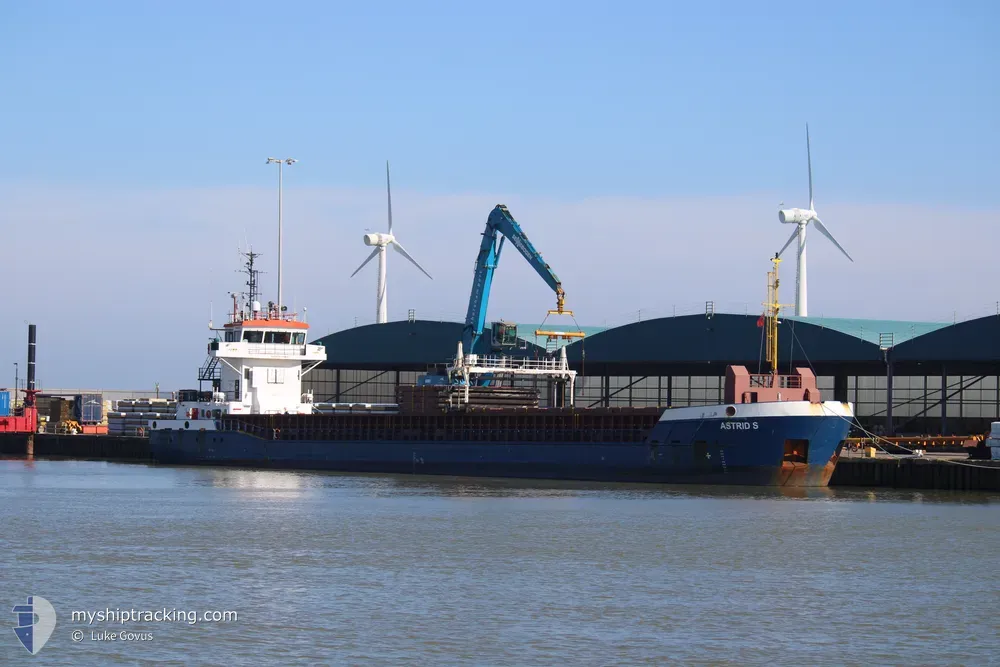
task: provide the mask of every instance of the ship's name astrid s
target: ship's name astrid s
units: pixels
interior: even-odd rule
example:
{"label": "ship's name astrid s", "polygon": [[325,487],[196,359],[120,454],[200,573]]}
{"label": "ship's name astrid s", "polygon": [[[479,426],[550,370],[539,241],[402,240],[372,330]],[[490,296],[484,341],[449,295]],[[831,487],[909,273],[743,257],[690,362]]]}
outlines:
{"label": "ship's name astrid s", "polygon": [[751,422],[724,422],[720,423],[720,430],[759,430],[758,422],[755,421]]}

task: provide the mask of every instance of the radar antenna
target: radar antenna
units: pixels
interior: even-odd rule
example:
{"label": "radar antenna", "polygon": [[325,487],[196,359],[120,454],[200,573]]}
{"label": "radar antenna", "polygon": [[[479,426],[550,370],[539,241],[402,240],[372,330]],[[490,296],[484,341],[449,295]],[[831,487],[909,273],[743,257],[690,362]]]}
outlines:
{"label": "radar antenna", "polygon": [[259,276],[262,272],[255,267],[255,261],[262,255],[252,251],[251,247],[245,252],[241,252],[240,255],[246,259],[244,267],[240,272],[246,274],[247,280],[245,284],[248,288],[247,292],[243,293],[246,297],[245,307],[243,311],[243,319],[251,319],[253,315],[254,304],[258,302],[260,297],[259,286]]}

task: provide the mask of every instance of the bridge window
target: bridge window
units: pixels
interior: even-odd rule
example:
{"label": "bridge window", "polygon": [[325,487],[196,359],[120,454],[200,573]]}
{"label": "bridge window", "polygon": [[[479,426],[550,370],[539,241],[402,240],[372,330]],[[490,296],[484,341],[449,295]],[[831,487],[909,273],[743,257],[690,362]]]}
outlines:
{"label": "bridge window", "polygon": [[269,331],[265,333],[264,343],[283,344],[289,344],[291,341],[291,333],[286,331]]}
{"label": "bridge window", "polygon": [[243,341],[251,343],[259,343],[263,342],[263,338],[264,332],[260,331],[244,331],[243,336]]}
{"label": "bridge window", "polygon": [[301,345],[305,343],[305,333],[298,332],[293,334],[293,343],[297,345]]}

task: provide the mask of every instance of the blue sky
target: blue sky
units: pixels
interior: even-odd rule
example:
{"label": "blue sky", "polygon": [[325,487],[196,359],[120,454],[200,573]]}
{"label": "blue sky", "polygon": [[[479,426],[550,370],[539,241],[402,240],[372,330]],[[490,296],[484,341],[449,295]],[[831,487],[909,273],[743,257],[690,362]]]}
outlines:
{"label": "blue sky", "polygon": [[[201,335],[194,324],[229,288],[236,239],[248,237],[273,260],[273,169],[263,166],[267,155],[292,155],[301,161],[287,172],[288,271],[321,327],[339,328],[371,317],[375,275],[346,279],[365,255],[359,234],[383,223],[383,160],[392,160],[400,238],[436,278],[431,285],[399,262],[390,263],[390,317],[405,317],[407,306],[457,319],[464,313],[479,230],[493,204],[505,201],[564,281],[588,325],[621,320],[633,311],[665,312],[677,303],[758,303],[768,256],[790,232],[775,221],[778,201],[806,205],[804,123],[810,122],[818,211],[857,262],[850,266],[816,233],[810,237],[810,307],[815,314],[923,319],[980,311],[998,298],[992,272],[979,275],[998,239],[1000,51],[990,29],[998,24],[1000,9],[988,2],[692,3],[474,3],[54,2],[8,3],[0,29],[7,56],[0,78],[5,99],[0,128],[6,159],[0,162],[0,221],[8,234],[0,265],[23,288],[31,271],[33,295],[12,297],[19,316],[0,329],[0,352],[14,361],[22,356],[21,318],[47,321],[53,354],[94,357],[93,364],[57,363],[48,384],[121,385],[146,384],[151,371],[98,363],[116,353],[99,326],[87,323],[85,305],[61,302],[67,284],[89,284],[102,303],[128,297],[102,316],[108,326],[125,327],[154,308],[130,282],[162,280],[156,299],[177,314],[163,322],[161,366],[197,367]],[[499,276],[494,302],[521,321],[535,321],[550,295],[513,255]],[[84,320],[73,336],[63,333],[53,304]],[[666,271],[655,285],[630,271],[638,263]],[[942,263],[961,267],[942,281],[925,267]],[[188,371],[162,372],[161,384],[184,385]],[[977,243],[955,237],[959,223]]]}
{"label": "blue sky", "polygon": [[996,203],[998,125],[998,48],[989,31],[1000,19],[1000,9],[987,2],[689,3],[504,2],[502,9],[470,3],[200,2],[42,2],[8,4],[2,37],[15,66],[3,75],[17,105],[6,105],[5,151],[0,178],[51,182],[202,186],[260,181],[259,154],[273,150],[294,154],[311,166],[296,177],[301,184],[368,185],[372,166],[387,157],[411,170],[410,186],[439,193],[508,189],[539,195],[642,194],[735,194],[771,189],[802,189],[803,170],[783,167],[790,154],[799,168],[803,123],[812,122],[825,191],[860,199]]}

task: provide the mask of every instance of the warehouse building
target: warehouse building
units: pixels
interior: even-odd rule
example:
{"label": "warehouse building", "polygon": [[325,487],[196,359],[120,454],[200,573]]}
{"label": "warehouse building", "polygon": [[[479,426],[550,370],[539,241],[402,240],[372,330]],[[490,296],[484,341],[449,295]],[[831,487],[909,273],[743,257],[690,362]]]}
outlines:
{"label": "warehouse building", "polygon": [[[824,399],[852,401],[860,423],[881,434],[968,434],[988,431],[990,422],[1000,420],[1000,315],[950,324],[815,318],[784,318],[779,328],[781,370],[801,365],[815,370]],[[714,313],[709,310],[704,314],[653,319],[604,330],[584,328],[588,337],[566,346],[567,356],[578,373],[576,399],[577,407],[620,406],[686,406],[722,403],[725,366],[740,363],[754,372],[762,368],[763,336],[757,316]],[[328,361],[305,377],[305,388],[314,391],[315,401],[393,403],[396,385],[414,383],[428,368],[453,358],[462,333],[462,323],[413,320],[358,327],[330,334],[319,341],[326,346]],[[534,325],[519,326],[519,345],[511,353],[528,356],[545,355],[544,341],[534,339]],[[483,336],[484,349],[474,351],[488,354],[489,334]]]}

